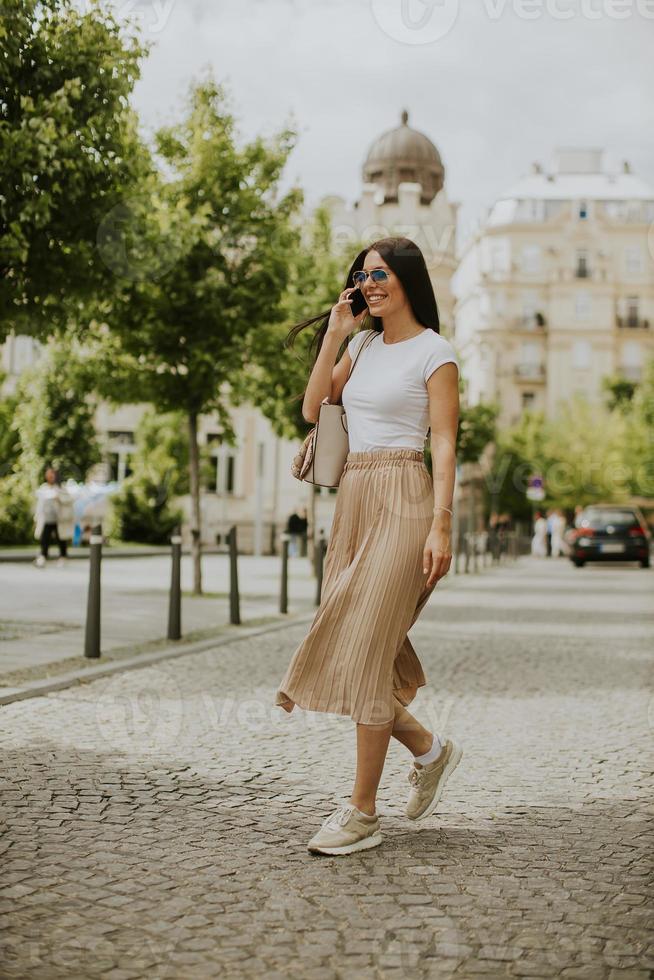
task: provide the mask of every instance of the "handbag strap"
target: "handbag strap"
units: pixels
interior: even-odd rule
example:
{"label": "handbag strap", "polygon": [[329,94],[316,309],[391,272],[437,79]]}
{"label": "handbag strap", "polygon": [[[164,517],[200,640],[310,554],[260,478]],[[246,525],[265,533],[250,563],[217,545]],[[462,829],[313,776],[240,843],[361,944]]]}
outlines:
{"label": "handbag strap", "polygon": [[[363,349],[366,344],[366,341],[362,342],[352,363],[346,381],[350,379],[349,378]],[[371,333],[367,339],[366,338],[368,345],[377,333],[377,332],[371,329]]]}

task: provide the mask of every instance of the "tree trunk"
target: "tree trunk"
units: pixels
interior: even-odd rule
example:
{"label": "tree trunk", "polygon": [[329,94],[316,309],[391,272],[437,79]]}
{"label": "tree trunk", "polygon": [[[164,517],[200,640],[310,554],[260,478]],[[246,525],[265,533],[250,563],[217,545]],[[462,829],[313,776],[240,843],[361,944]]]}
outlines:
{"label": "tree trunk", "polygon": [[188,416],[189,436],[189,468],[191,507],[190,522],[193,571],[193,593],[198,595],[202,593],[201,542],[200,482],[198,436],[197,428],[198,418],[197,413],[191,411]]}

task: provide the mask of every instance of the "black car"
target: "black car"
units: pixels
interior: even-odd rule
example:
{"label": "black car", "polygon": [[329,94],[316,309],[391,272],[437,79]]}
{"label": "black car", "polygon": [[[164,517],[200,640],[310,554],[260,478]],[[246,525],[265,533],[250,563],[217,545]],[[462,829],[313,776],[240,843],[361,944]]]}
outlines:
{"label": "black car", "polygon": [[638,561],[643,568],[650,567],[650,548],[651,534],[646,521],[639,508],[625,505],[602,505],[598,504],[586,507],[577,518],[575,527],[570,536],[570,559],[577,567],[581,567],[588,561]]}

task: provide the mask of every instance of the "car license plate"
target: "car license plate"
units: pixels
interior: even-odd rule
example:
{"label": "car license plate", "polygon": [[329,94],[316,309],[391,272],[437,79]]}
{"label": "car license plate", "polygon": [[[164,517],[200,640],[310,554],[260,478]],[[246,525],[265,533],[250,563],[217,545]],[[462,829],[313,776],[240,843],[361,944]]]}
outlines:
{"label": "car license plate", "polygon": [[619,553],[624,552],[625,548],[624,544],[620,543],[602,543],[600,546],[602,553]]}

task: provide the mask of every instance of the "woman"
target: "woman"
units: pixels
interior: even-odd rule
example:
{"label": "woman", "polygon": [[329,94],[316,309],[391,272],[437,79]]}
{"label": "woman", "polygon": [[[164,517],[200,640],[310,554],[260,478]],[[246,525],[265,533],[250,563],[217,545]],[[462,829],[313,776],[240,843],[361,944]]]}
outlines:
{"label": "woman", "polygon": [[540,511],[536,511],[534,518],[534,531],[531,542],[531,555],[537,557],[547,557],[547,521]]}
{"label": "woman", "polygon": [[67,542],[72,536],[74,528],[73,499],[61,483],[58,471],[49,466],[45,472],[45,482],[41,484],[36,494],[35,535],[40,544],[40,554],[35,560],[36,567],[44,567],[47,561],[50,542],[54,537],[59,547],[59,556],[58,565],[65,565],[67,550]]}
{"label": "woman", "polygon": [[[289,336],[322,318],[317,357],[303,398],[303,417],[315,423],[322,399],[344,403],[350,446],[339,485],[323,575],[321,602],[307,636],[295,652],[276,693],[275,703],[289,712],[295,707],[349,715],[357,724],[357,762],[355,783],[349,801],[330,815],[307,845],[310,851],[339,855],[379,845],[382,841],[376,797],[391,734],[414,755],[409,778],[411,787],[405,813],[411,819],[423,818],[435,810],[445,782],[462,757],[459,746],[427,730],[405,709],[427,680],[407,633],[451,563],[451,525],[458,415],[458,364],[452,346],[439,335],[439,313],[425,262],[419,247],[406,238],[386,238],[369,245],[353,262],[343,291],[331,311],[297,325]],[[350,308],[354,289],[360,288],[369,307],[354,318]],[[431,428],[433,480],[423,460],[427,428]],[[368,327],[357,332],[335,365],[340,346],[369,315]],[[365,343],[350,379],[351,363]]]}

